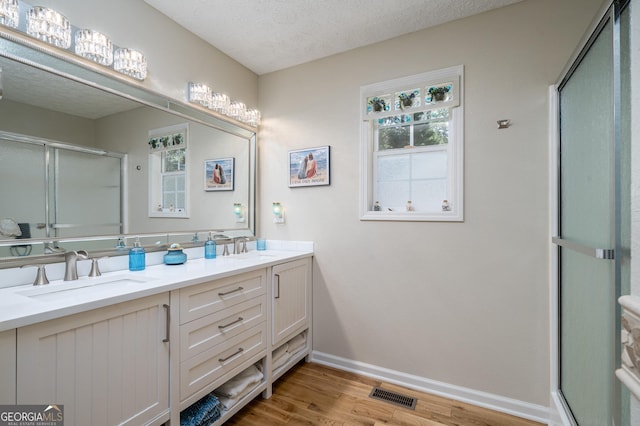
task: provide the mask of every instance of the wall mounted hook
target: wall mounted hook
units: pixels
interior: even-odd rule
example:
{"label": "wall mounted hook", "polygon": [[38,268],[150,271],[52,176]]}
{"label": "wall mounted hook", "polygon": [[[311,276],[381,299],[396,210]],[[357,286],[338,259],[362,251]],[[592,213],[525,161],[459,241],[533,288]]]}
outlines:
{"label": "wall mounted hook", "polygon": [[510,120],[508,119],[500,119],[502,120],[498,120],[497,119],[498,129],[502,129],[509,128],[511,124]]}

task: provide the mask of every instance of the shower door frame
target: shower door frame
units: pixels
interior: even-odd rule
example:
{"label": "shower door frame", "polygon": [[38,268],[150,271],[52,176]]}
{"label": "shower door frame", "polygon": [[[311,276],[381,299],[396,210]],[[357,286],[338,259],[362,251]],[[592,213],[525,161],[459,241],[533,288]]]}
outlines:
{"label": "shower door frame", "polygon": [[612,407],[612,424],[619,425],[621,420],[621,406],[620,384],[617,380],[614,373],[621,361],[620,328],[621,309],[616,299],[621,295],[621,265],[620,260],[621,240],[620,236],[621,228],[621,190],[619,177],[621,133],[620,126],[621,88],[620,23],[621,13],[631,0],[613,0],[606,4],[590,26],[557,83],[549,87],[549,191],[550,277],[550,329],[551,333],[550,386],[550,422],[554,424],[573,425],[577,424],[560,389],[561,358],[560,349],[560,283],[559,248],[561,241],[554,237],[559,236],[560,192],[560,100],[559,91],[565,81],[569,79],[606,23],[610,21],[612,25],[613,53],[612,59],[613,73],[612,91],[613,107],[612,115],[613,121],[613,148],[612,186],[614,215],[612,224],[614,236],[613,250],[606,250],[605,257],[614,260],[613,284],[615,288],[614,327],[611,344],[613,349],[613,365],[610,373],[613,384]]}

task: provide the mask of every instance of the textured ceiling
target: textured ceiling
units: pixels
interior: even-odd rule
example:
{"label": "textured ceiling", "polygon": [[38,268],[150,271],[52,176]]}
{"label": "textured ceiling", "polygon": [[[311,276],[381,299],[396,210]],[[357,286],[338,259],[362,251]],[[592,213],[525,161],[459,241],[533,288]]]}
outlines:
{"label": "textured ceiling", "polygon": [[175,21],[258,74],[262,74],[296,65],[402,35],[518,2],[523,0],[179,0],[144,0],[149,4]]}

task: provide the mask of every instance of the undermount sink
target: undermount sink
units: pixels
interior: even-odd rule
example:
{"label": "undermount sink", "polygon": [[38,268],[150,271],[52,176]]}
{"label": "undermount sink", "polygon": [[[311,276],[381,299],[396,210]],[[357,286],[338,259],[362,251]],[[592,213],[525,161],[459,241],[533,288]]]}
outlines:
{"label": "undermount sink", "polygon": [[230,256],[230,258],[241,259],[253,259],[260,260],[271,259],[276,256],[273,254],[265,253],[257,251],[250,251],[250,252],[233,255]]}
{"label": "undermount sink", "polygon": [[87,277],[72,281],[53,282],[49,284],[32,288],[17,292],[16,294],[42,301],[48,301],[57,299],[61,297],[71,297],[85,293],[89,291],[101,295],[112,290],[116,286],[122,286],[137,285],[152,281],[156,278],[137,276],[130,274],[123,274],[105,277]]}

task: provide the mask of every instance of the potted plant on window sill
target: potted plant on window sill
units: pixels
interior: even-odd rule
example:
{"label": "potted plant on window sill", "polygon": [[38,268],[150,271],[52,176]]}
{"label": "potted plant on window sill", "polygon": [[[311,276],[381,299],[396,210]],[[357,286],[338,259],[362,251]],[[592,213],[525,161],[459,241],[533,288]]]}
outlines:
{"label": "potted plant on window sill", "polygon": [[386,103],[384,99],[378,97],[374,97],[370,99],[369,98],[368,104],[372,107],[374,112],[380,112],[386,110]]}
{"label": "potted plant on window sill", "polygon": [[445,100],[446,96],[450,89],[446,86],[441,86],[437,87],[432,87],[428,90],[432,98],[432,102],[440,102]]}
{"label": "potted plant on window sill", "polygon": [[409,94],[405,93],[402,93],[398,96],[400,108],[402,109],[411,107],[413,105],[414,97],[415,99],[417,93],[413,92]]}

